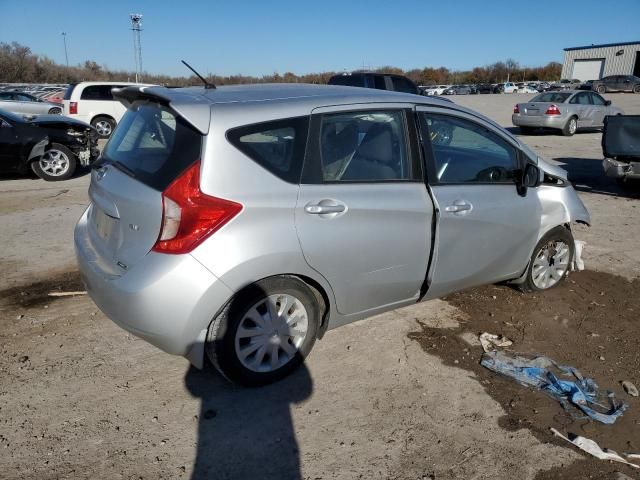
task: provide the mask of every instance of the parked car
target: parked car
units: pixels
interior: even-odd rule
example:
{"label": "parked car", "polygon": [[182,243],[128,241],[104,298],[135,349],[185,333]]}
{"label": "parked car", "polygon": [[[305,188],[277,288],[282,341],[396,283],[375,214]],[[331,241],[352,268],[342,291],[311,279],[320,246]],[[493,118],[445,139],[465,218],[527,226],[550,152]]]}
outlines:
{"label": "parked car", "polygon": [[472,89],[468,86],[464,85],[455,85],[450,87],[443,92],[443,95],[467,95],[472,93]]}
{"label": "parked car", "polygon": [[2,91],[0,94],[0,109],[19,114],[59,114],[63,111],[60,105],[50,102],[44,101],[28,93],[18,92]]}
{"label": "parked car", "polygon": [[420,95],[420,91],[416,85],[409,79],[401,75],[376,73],[370,72],[357,72],[353,73],[345,73],[332,76],[329,80],[328,85],[334,85],[349,86],[369,88],[402,92]]}
{"label": "parked car", "polygon": [[605,118],[602,140],[603,162],[603,168],[607,176],[615,178],[619,183],[626,184],[627,180],[636,180],[640,179],[640,126],[640,115],[617,115]]}
{"label": "parked car", "polygon": [[[559,167],[548,164],[498,124],[468,109],[448,103],[445,112],[438,98],[361,88],[288,84],[284,85],[242,85],[199,90],[129,87],[113,92],[128,108],[91,175],[90,204],[75,227],[75,249],[81,274],[91,298],[112,321],[167,352],[185,356],[197,367],[203,366],[205,352],[226,378],[245,385],[261,385],[281,379],[299,365],[325,331],[375,314],[477,285],[511,280],[525,290],[544,291],[559,284],[567,274],[575,252],[570,223],[590,223],[589,214]],[[429,155],[420,155],[419,140]]]}
{"label": "parked car", "polygon": [[584,90],[589,91],[593,90],[593,86],[594,80],[589,80],[587,81],[582,83],[575,89],[580,90]]}
{"label": "parked car", "polygon": [[581,83],[581,81],[577,79],[561,79],[560,81],[552,84],[551,85],[548,90],[554,91],[571,90],[575,90]]}
{"label": "parked car", "polygon": [[517,93],[517,88],[515,84],[510,82],[505,82],[497,85],[495,89],[496,93],[504,93],[508,94]]}
{"label": "parked car", "polygon": [[492,84],[486,83],[481,83],[476,86],[477,92],[480,94],[488,94],[493,93],[494,86]]}
{"label": "parked car", "polygon": [[425,87],[423,91],[424,96],[425,95],[442,95],[444,91],[450,87],[450,85],[437,85],[435,86]]}
{"label": "parked car", "polygon": [[594,92],[571,90],[573,91],[547,92],[539,94],[528,102],[515,105],[512,117],[512,123],[519,127],[523,134],[527,134],[538,128],[549,128],[559,130],[566,136],[573,136],[579,128],[603,128],[605,116],[623,114],[622,110],[612,105],[611,101],[606,100]]}
{"label": "parked car", "polygon": [[530,93],[528,94],[534,93],[538,93],[537,89],[534,88],[529,85],[523,85],[519,87],[518,88],[517,93]]}
{"label": "parked car", "polygon": [[640,78],[633,75],[616,75],[614,76],[609,76],[605,77],[600,80],[596,80],[593,82],[592,89],[600,94],[612,92],[627,92],[640,93]]}
{"label": "parked car", "polygon": [[49,181],[70,179],[79,165],[88,166],[98,155],[96,134],[91,126],[83,122],[58,115],[22,116],[0,109],[0,169],[3,173],[14,172],[25,174],[31,169],[41,178]]}
{"label": "parked car", "polygon": [[115,100],[111,92],[112,88],[118,88],[137,84],[126,82],[82,82],[77,84],[71,84],[65,92],[63,101],[64,115],[88,123],[95,128],[100,138],[109,138],[116,125],[120,120],[126,109],[121,103]]}

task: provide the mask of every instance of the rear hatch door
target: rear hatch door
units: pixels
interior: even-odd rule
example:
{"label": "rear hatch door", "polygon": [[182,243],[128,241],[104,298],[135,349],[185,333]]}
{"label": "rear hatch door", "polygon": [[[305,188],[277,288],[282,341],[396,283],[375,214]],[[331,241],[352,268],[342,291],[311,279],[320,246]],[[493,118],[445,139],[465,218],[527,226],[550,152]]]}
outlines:
{"label": "rear hatch door", "polygon": [[640,115],[616,115],[605,117],[602,139],[602,145],[603,155],[608,158],[614,158],[621,161],[640,161]]}
{"label": "rear hatch door", "polygon": [[171,108],[148,100],[132,102],[114,132],[93,172],[89,192],[91,203],[88,215],[88,238],[95,253],[97,262],[106,273],[112,275],[121,275],[149,252],[157,241],[161,229],[163,208],[162,192],[187,168],[200,158],[202,148],[203,136]]}

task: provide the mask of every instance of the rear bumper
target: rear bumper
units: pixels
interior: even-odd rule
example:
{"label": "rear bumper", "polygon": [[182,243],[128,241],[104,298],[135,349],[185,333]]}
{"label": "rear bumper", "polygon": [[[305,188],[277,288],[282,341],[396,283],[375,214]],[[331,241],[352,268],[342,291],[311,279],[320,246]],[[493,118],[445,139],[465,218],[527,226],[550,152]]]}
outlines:
{"label": "rear bumper", "polygon": [[613,159],[605,158],[603,161],[603,169],[606,175],[606,176],[616,178],[632,178],[636,179],[640,178],[640,162],[629,162],[627,163],[618,161]]}
{"label": "rear bumper", "polygon": [[121,276],[109,275],[102,270],[88,239],[87,228],[87,217],[86,212],[76,226],[74,237],[76,255],[80,272],[88,293],[100,310],[119,326],[168,353],[185,356],[200,348],[209,323],[232,295],[232,291],[191,255],[169,255],[150,252]]}
{"label": "rear bumper", "polygon": [[566,123],[566,118],[562,115],[551,116],[543,115],[538,116],[517,114],[512,114],[512,123],[516,126],[543,128],[563,129]]}

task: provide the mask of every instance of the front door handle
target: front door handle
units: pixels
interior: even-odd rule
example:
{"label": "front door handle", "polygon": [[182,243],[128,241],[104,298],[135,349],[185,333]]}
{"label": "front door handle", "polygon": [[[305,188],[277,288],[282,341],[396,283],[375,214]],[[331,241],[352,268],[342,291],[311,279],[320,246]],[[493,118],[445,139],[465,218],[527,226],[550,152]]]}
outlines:
{"label": "front door handle", "polygon": [[322,200],[316,204],[310,203],[305,206],[304,209],[306,213],[311,214],[319,215],[324,214],[335,214],[344,212],[346,210],[346,206],[342,204],[330,203],[326,200]]}
{"label": "front door handle", "polygon": [[464,200],[457,200],[453,202],[453,204],[445,207],[445,211],[451,213],[463,215],[471,211],[473,207],[472,204]]}

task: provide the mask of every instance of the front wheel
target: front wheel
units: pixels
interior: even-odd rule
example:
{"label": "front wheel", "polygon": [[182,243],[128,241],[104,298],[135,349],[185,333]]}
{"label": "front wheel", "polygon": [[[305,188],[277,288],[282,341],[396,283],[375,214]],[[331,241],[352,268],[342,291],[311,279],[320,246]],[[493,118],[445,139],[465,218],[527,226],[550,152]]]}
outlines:
{"label": "front wheel", "polygon": [[309,353],[314,345],[320,320],[320,310],[315,295],[301,280],[287,277],[273,277],[258,282],[248,287],[237,295],[213,321],[208,331],[206,349],[209,358],[216,368],[229,380],[247,386],[260,386],[275,382],[285,377],[298,367]]}
{"label": "front wheel", "polygon": [[68,148],[61,144],[53,143],[49,149],[37,160],[33,161],[31,164],[32,169],[37,176],[46,181],[56,181],[65,180],[71,177],[75,171],[77,163],[75,155]]}
{"label": "front wheel", "polygon": [[596,90],[598,92],[596,93],[602,94],[606,93],[606,87],[603,85],[599,85]]}
{"label": "front wheel", "polygon": [[519,286],[521,290],[526,292],[547,290],[556,286],[567,276],[574,257],[574,252],[575,246],[573,237],[569,229],[560,226],[553,229],[543,236],[534,249],[527,269],[525,282]]}
{"label": "front wheel", "polygon": [[636,85],[633,89],[633,92],[636,93],[640,93],[640,85]]}

